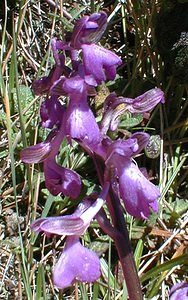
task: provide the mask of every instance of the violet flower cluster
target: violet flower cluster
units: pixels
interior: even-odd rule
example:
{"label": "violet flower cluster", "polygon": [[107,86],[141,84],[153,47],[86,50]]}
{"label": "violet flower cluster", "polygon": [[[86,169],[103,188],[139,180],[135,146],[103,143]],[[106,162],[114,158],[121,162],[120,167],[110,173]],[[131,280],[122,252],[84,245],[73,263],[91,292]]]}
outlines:
{"label": "violet flower cluster", "polygon": [[[152,110],[159,102],[164,103],[163,92],[157,88],[152,89],[134,99],[130,98],[118,97],[115,93],[111,93],[104,102],[104,114],[99,125],[90,107],[89,99],[97,94],[96,87],[107,80],[114,80],[116,76],[116,69],[121,63],[121,59],[114,53],[98,45],[99,41],[107,26],[107,16],[103,11],[82,18],[77,21],[71,34],[67,34],[66,41],[58,40],[54,38],[51,42],[55,64],[49,75],[33,82],[33,90],[36,95],[47,96],[40,107],[41,126],[50,129],[49,134],[46,140],[38,144],[22,150],[21,155],[22,161],[26,163],[43,163],[46,187],[53,196],[64,195],[74,199],[78,197],[81,191],[81,180],[79,175],[71,169],[57,164],[57,156],[62,142],[65,138],[71,144],[72,139],[77,141],[83,149],[92,157],[98,156],[104,164],[104,171],[101,186],[101,192],[98,196],[94,195],[85,197],[72,215],[42,218],[36,220],[30,227],[36,232],[43,232],[48,235],[67,235],[65,247],[54,269],[53,276],[54,284],[61,289],[71,285],[76,281],[87,282],[92,282],[98,279],[100,275],[100,262],[98,256],[92,251],[81,245],[79,238],[87,229],[91,222],[100,212],[107,198],[110,188],[117,197],[122,199],[125,209],[131,216],[147,219],[152,211],[157,212],[157,199],[160,194],[158,188],[148,180],[135,163],[133,159],[147,144],[150,136],[146,133],[138,132],[133,134],[127,139],[111,140],[107,132],[116,130],[122,113],[126,111],[133,113],[144,113]],[[123,111],[118,109],[120,104],[124,104]],[[68,100],[62,104],[62,96]],[[69,57],[69,64],[66,63]]]}

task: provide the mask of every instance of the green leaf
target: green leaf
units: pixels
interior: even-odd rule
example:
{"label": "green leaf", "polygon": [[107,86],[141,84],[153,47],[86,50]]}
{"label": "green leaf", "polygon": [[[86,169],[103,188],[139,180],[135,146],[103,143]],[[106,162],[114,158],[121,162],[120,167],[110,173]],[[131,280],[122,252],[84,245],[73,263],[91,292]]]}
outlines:
{"label": "green leaf", "polygon": [[141,123],[143,119],[143,118],[142,114],[135,114],[134,116],[129,113],[126,113],[121,121],[119,125],[120,128],[129,128],[134,127]]}
{"label": "green leaf", "polygon": [[139,240],[138,240],[134,254],[136,266],[138,270],[139,267],[139,263],[140,264],[141,257],[143,254],[144,245],[144,241],[141,239]]}
{"label": "green leaf", "polygon": [[99,241],[95,241],[90,244],[90,249],[94,251],[96,253],[97,253],[98,256],[100,256],[105,253],[108,249],[109,247],[109,243],[107,242]]}
{"label": "green leaf", "polygon": [[[33,94],[31,90],[28,86],[23,85],[19,85],[19,93],[21,108],[23,109],[27,107],[34,98]],[[13,99],[15,104],[15,108],[17,112],[18,110],[18,103],[16,87],[12,89]],[[32,107],[26,112],[30,114],[33,112],[33,108]]]}
{"label": "green leaf", "polygon": [[171,269],[176,266],[184,264],[185,265],[187,264],[188,266],[188,253],[177,258],[172,259],[164,263],[153,268],[147,272],[141,277],[141,281],[142,283],[147,280],[155,278],[163,272],[167,270],[169,271]]}
{"label": "green leaf", "polygon": [[43,279],[42,281],[43,277],[42,274],[44,270],[43,271],[43,266],[39,266],[37,276],[36,292],[36,299],[41,299],[42,295],[42,283]]}
{"label": "green leaf", "polygon": [[177,214],[181,215],[187,211],[188,209],[188,201],[183,199],[178,199],[173,203],[172,202],[171,206]]}

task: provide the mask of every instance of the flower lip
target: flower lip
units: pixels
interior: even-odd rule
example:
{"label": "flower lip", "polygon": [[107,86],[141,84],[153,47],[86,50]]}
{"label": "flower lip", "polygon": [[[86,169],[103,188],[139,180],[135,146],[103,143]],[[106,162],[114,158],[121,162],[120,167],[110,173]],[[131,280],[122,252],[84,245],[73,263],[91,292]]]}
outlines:
{"label": "flower lip", "polygon": [[72,236],[67,238],[66,245],[54,269],[53,276],[53,281],[56,287],[63,289],[67,287],[72,285],[74,282],[79,281],[86,283],[86,282],[90,283],[95,281],[99,278],[101,274],[100,269],[100,262],[98,257],[92,250],[88,249],[81,245],[79,241],[79,236]]}

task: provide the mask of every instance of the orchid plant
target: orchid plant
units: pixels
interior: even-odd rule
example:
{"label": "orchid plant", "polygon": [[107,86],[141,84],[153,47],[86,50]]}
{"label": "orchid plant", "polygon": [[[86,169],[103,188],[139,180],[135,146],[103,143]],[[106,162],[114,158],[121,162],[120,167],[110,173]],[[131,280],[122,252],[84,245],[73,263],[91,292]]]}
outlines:
{"label": "orchid plant", "polygon": [[[31,223],[31,229],[36,232],[43,232],[47,235],[67,235],[66,244],[53,272],[53,282],[60,289],[70,286],[76,281],[87,282],[95,282],[100,276],[100,262],[98,256],[92,251],[83,246],[80,242],[80,237],[87,229],[95,217],[101,227],[114,241],[122,266],[130,299],[142,299],[142,294],[134,262],[133,255],[124,219],[125,212],[137,218],[147,219],[152,211],[158,212],[157,200],[160,195],[159,189],[152,183],[148,179],[135,162],[133,158],[144,149],[149,140],[149,134],[142,132],[131,133],[128,138],[112,139],[108,133],[117,130],[122,115],[127,111],[133,114],[150,112],[159,103],[164,103],[164,94],[159,88],[154,88],[135,98],[128,98],[117,96],[115,92],[109,94],[104,103],[102,120],[97,123],[90,105],[90,99],[97,95],[96,87],[108,80],[114,80],[116,76],[116,68],[123,62],[116,54],[104,48],[97,44],[107,27],[107,16],[104,11],[80,18],[76,23],[72,33],[67,34],[65,41],[53,38],[51,43],[55,64],[49,75],[33,81],[33,90],[36,95],[47,95],[40,108],[41,123],[42,127],[49,129],[49,134],[45,141],[22,150],[21,155],[22,161],[26,163],[43,163],[46,187],[53,196],[62,195],[75,199],[80,195],[82,184],[79,174],[66,166],[62,166],[57,163],[57,159],[60,147],[65,138],[71,146],[74,139],[93,160],[101,190],[100,195],[94,194],[88,196],[82,200],[73,214],[53,217],[40,218]],[[103,205],[108,207],[111,219],[107,218]],[[62,104],[61,99],[62,95],[67,100]],[[71,63],[66,64],[68,56]]]}

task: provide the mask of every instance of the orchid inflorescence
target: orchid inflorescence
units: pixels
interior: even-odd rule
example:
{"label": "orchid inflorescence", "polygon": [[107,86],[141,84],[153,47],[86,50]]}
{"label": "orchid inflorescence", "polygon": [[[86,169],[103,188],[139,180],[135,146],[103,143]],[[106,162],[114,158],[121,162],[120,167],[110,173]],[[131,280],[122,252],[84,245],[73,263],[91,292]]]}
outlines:
{"label": "orchid inflorescence", "polygon": [[[26,163],[43,163],[46,187],[52,195],[56,196],[60,194],[75,199],[81,194],[81,178],[75,171],[57,163],[57,158],[62,141],[66,139],[71,146],[74,139],[93,159],[97,166],[97,158],[103,165],[102,172],[96,169],[101,187],[101,194],[88,196],[81,201],[73,215],[40,218],[32,223],[31,228],[36,232],[43,232],[47,235],[67,235],[66,245],[54,269],[53,281],[56,286],[61,289],[71,285],[76,281],[87,282],[92,282],[98,279],[100,275],[100,264],[98,256],[92,251],[81,245],[79,237],[86,231],[92,220],[96,218],[105,230],[108,226],[112,235],[119,234],[106,217],[102,206],[107,203],[110,192],[123,201],[126,212],[135,217],[147,219],[152,211],[158,212],[157,200],[160,195],[159,189],[147,179],[132,159],[145,148],[149,139],[149,134],[142,132],[136,132],[128,138],[114,140],[108,136],[108,132],[117,130],[121,115],[127,111],[133,114],[151,111],[157,104],[165,102],[163,92],[158,88],[154,88],[135,98],[128,98],[117,96],[114,92],[108,95],[104,102],[103,115],[101,122],[97,123],[89,104],[90,98],[97,95],[96,87],[108,80],[114,80],[116,76],[116,68],[122,63],[120,58],[113,52],[97,45],[107,26],[107,15],[103,12],[83,17],[76,22],[72,34],[67,34],[65,42],[53,38],[51,43],[55,64],[48,76],[43,77],[33,82],[33,90],[36,95],[47,95],[40,108],[41,126],[51,130],[45,141],[22,150],[21,155],[22,161]],[[68,100],[63,105],[60,99],[63,95]],[[67,67],[65,55],[69,57],[70,62]],[[117,109],[123,103],[124,110]]]}

